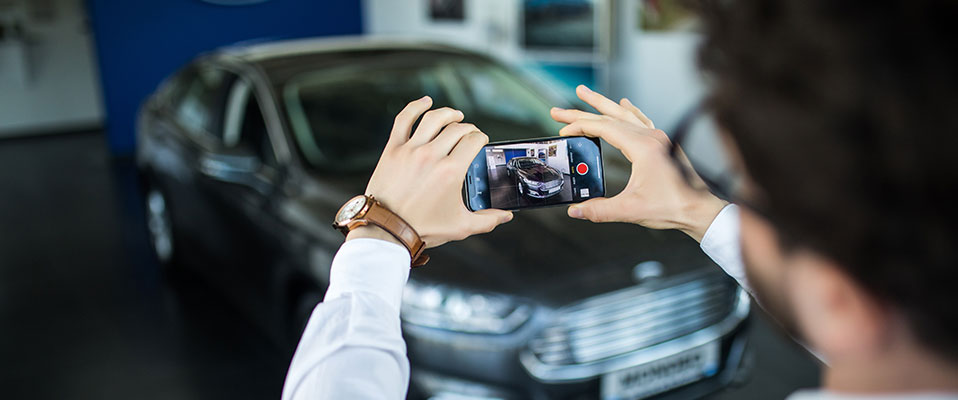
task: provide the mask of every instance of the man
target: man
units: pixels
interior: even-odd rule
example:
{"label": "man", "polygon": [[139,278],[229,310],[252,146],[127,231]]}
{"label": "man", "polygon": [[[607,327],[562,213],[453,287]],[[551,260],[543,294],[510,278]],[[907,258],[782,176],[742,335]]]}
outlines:
{"label": "man", "polygon": [[[958,167],[951,152],[957,149],[958,114],[951,109],[958,101],[958,51],[955,44],[958,3],[942,1],[875,2],[739,0],[710,3],[705,12],[702,63],[712,85],[705,109],[715,115],[727,154],[741,177],[741,185],[725,187],[732,206],[690,183],[670,156],[671,140],[625,98],[618,104],[581,86],[576,93],[600,113],[553,109],[553,118],[567,124],[559,134],[597,136],[619,149],[632,163],[632,177],[622,194],[569,207],[569,216],[599,222],[630,222],[657,229],[680,229],[701,243],[704,250],[726,271],[744,285],[793,336],[827,360],[823,391],[795,393],[791,398],[958,398],[958,269],[955,249],[958,212],[949,195],[958,183]],[[399,304],[410,265],[425,248],[489,231],[512,218],[509,212],[492,209],[470,214],[462,204],[460,193],[464,172],[487,138],[455,109],[429,110],[432,100],[425,98],[410,103],[397,117],[386,148],[366,191],[381,203],[360,200],[338,217],[351,229],[331,268],[331,283],[324,302],[316,308],[291,365],[284,390],[284,399],[403,398],[408,384],[408,364],[400,331]],[[381,228],[355,225],[353,218],[368,207],[393,218]],[[423,246],[408,234],[407,225],[420,235]],[[413,124],[422,114],[422,120],[410,137]]]}

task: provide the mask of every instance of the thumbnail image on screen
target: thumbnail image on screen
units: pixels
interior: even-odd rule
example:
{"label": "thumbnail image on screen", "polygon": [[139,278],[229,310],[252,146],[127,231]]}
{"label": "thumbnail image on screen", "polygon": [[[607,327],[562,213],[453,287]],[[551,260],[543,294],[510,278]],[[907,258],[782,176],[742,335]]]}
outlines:
{"label": "thumbnail image on screen", "polygon": [[588,138],[563,138],[559,139],[492,145],[486,146],[477,157],[474,167],[478,169],[485,163],[485,181],[478,186],[472,203],[479,209],[488,207],[503,209],[512,209],[578,202],[592,197],[604,195],[601,173],[601,161],[598,147]]}

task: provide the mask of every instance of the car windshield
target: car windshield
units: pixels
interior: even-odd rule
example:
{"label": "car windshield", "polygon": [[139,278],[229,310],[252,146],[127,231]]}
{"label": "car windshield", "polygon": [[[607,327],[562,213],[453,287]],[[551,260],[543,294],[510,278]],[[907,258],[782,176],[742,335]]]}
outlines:
{"label": "car windshield", "polygon": [[558,104],[500,65],[478,58],[455,55],[431,55],[425,58],[421,52],[413,56],[394,53],[299,74],[291,78],[282,88],[283,101],[298,148],[304,159],[314,168],[323,170],[352,171],[368,170],[374,166],[384,146],[396,114],[410,101],[427,94],[433,98],[435,107],[449,106],[464,111],[466,121],[475,124],[495,141],[556,135],[561,125],[550,119],[549,108]]}
{"label": "car windshield", "polygon": [[525,160],[520,160],[518,163],[520,168],[528,168],[532,167],[536,165],[544,165],[544,163],[539,160],[535,159],[527,159]]}

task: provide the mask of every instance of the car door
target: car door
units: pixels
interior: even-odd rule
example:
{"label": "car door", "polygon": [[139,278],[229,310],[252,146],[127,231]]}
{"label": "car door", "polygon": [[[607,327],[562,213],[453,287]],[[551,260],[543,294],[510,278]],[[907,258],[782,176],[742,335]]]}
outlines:
{"label": "car door", "polygon": [[201,157],[201,169],[206,178],[201,182],[218,226],[216,230],[218,237],[211,241],[220,261],[216,266],[216,279],[234,300],[240,302],[245,311],[252,312],[260,322],[268,319],[272,271],[277,263],[283,262],[286,255],[279,241],[284,236],[284,228],[278,220],[275,208],[280,195],[284,169],[280,164],[264,118],[262,105],[252,80],[235,74],[227,90],[222,110],[222,127],[218,145]]}
{"label": "car door", "polygon": [[152,134],[143,139],[156,141],[152,164],[157,182],[169,197],[174,223],[180,230],[185,261],[201,266],[213,260],[207,240],[217,225],[209,210],[210,206],[205,194],[201,189],[201,182],[206,179],[201,172],[202,156],[217,146],[217,133],[221,128],[221,112],[224,88],[229,77],[201,62],[186,68],[175,77],[170,90],[161,104],[157,106],[147,128]]}

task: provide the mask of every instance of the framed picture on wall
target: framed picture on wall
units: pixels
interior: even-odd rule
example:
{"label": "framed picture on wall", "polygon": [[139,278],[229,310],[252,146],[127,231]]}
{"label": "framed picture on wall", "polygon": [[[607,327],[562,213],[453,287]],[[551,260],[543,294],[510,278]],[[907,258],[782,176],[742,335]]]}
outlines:
{"label": "framed picture on wall", "polygon": [[460,22],[464,20],[464,0],[427,0],[429,5],[429,14],[431,19],[435,21]]}
{"label": "framed picture on wall", "polygon": [[537,59],[550,60],[562,60],[566,63],[572,62],[585,63],[601,62],[607,59],[611,52],[612,34],[611,0],[521,0],[520,39],[522,47]]}
{"label": "framed picture on wall", "polygon": [[684,4],[682,0],[636,0],[639,2],[638,13],[638,28],[643,31],[660,32],[695,31],[698,27],[698,21],[694,11]]}

